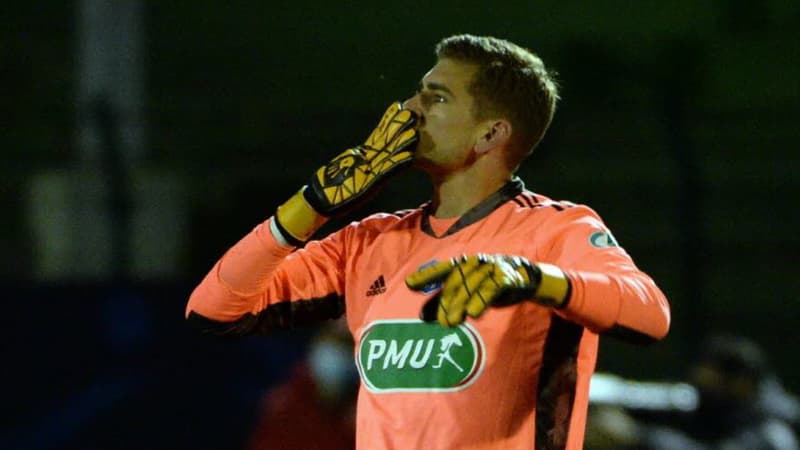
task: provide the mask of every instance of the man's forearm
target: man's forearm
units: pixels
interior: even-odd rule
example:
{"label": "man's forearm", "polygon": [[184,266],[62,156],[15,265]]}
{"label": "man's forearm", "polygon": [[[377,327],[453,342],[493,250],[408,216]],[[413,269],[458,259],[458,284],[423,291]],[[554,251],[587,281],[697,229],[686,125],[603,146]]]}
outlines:
{"label": "man's forearm", "polygon": [[562,312],[565,317],[587,326],[597,332],[606,332],[619,333],[636,341],[646,342],[663,338],[669,330],[670,318],[670,309],[666,298],[662,292],[649,277],[637,271],[626,273],[609,273],[570,270],[566,271],[571,281],[572,289],[570,301]]}
{"label": "man's forearm", "polygon": [[232,320],[251,310],[247,301],[265,290],[270,278],[284,258],[292,252],[294,248],[281,245],[270,230],[271,219],[256,227],[226,252],[191,295],[186,310],[186,315],[193,311],[208,318],[220,320]]}

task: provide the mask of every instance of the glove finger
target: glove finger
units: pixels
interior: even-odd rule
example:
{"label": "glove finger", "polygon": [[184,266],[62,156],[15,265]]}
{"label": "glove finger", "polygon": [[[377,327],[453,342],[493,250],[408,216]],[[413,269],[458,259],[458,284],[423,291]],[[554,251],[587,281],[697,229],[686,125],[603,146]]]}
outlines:
{"label": "glove finger", "polygon": [[396,170],[406,166],[412,162],[413,158],[413,154],[410,152],[402,152],[391,156],[390,158],[384,160],[378,165],[371,164],[372,170],[378,177],[382,177]]}
{"label": "glove finger", "polygon": [[[449,311],[452,315],[447,318],[452,321],[455,317],[464,317],[465,313],[473,317],[477,317],[493,300],[493,295],[496,289],[484,292],[486,288],[491,287],[493,283],[486,284],[486,279],[492,276],[495,269],[493,265],[489,264],[486,264],[475,267],[477,268],[466,274],[465,281],[452,295],[452,304]],[[469,308],[471,300],[475,304],[475,299],[480,307],[473,305],[471,314]]]}
{"label": "glove finger", "polygon": [[[475,258],[471,258],[466,262],[458,265],[453,271],[450,277],[446,278],[442,291],[443,295],[449,296],[448,302],[459,302],[465,304],[467,299],[470,298],[474,291],[481,283],[491,270],[491,265],[480,265],[479,261]],[[453,281],[449,280],[453,277]]]}
{"label": "glove finger", "polygon": [[437,316],[440,323],[445,326],[454,326],[462,322],[464,318],[464,304],[467,297],[463,295],[459,296],[458,293],[464,290],[470,276],[480,264],[477,258],[473,256],[471,257],[462,257],[455,263],[455,267],[445,279],[443,283],[440,295],[439,309]]}
{"label": "glove finger", "polygon": [[416,122],[416,116],[411,110],[400,110],[390,120],[386,126],[383,133],[376,135],[373,147],[384,148],[391,142],[397,138],[400,134],[413,128],[413,127]]}
{"label": "glove finger", "polygon": [[384,113],[379,123],[365,141],[365,145],[377,148],[382,148],[388,140],[387,137],[387,133],[395,117],[402,109],[400,102],[393,102]]}
{"label": "glove finger", "polygon": [[399,151],[406,150],[412,151],[419,140],[419,131],[415,128],[409,128],[399,134],[387,145],[386,149],[393,154]]}
{"label": "glove finger", "polygon": [[365,141],[365,144],[370,146],[379,139],[379,136],[383,135],[389,123],[396,113],[400,110],[400,106],[399,102],[392,102],[386,110],[382,116],[380,121],[370,134]]}
{"label": "glove finger", "polygon": [[488,273],[480,285],[476,287],[469,299],[467,299],[465,309],[468,316],[475,318],[480,317],[486,309],[494,303],[496,299],[500,297],[503,293],[505,284],[503,280],[505,276],[501,274],[501,280],[496,279],[497,272],[493,269],[492,273]]}
{"label": "glove finger", "polygon": [[375,167],[380,164],[386,159],[401,151],[407,150],[411,151],[415,146],[419,139],[419,132],[414,128],[408,128],[394,136],[389,142],[367,142],[362,148],[365,154],[365,158]]}
{"label": "glove finger", "polygon": [[449,297],[455,294],[455,293],[465,281],[467,274],[473,271],[480,264],[476,257],[463,255],[459,257],[452,258],[450,262],[453,267],[452,271],[444,278],[442,286],[442,295]]}
{"label": "glove finger", "polygon": [[413,290],[420,290],[435,282],[440,281],[446,277],[451,271],[453,268],[453,262],[449,260],[446,261],[438,262],[432,265],[421,268],[407,276],[405,280],[407,286]]}
{"label": "glove finger", "polygon": [[[336,193],[335,197],[340,201],[348,198],[367,190],[372,185],[391,173],[409,165],[412,162],[413,156],[410,152],[401,152],[383,160],[382,164],[376,165],[369,163],[363,162],[350,169],[349,174],[350,176],[337,184],[333,184],[329,190]],[[357,154],[364,155],[369,154],[370,150],[359,146]]]}

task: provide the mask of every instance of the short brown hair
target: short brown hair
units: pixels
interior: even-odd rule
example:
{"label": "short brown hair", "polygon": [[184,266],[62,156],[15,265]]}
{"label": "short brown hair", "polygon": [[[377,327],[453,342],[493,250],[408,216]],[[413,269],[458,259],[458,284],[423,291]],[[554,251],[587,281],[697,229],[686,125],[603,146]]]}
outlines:
{"label": "short brown hair", "polygon": [[509,41],[493,37],[462,34],[445,38],[436,45],[436,56],[440,59],[451,59],[477,66],[477,71],[468,89],[475,100],[474,116],[480,120],[496,117],[508,119],[512,126],[512,150],[509,163],[513,169],[531,152],[541,140],[552,119],[559,96],[554,74],[546,69],[543,62],[536,54]]}

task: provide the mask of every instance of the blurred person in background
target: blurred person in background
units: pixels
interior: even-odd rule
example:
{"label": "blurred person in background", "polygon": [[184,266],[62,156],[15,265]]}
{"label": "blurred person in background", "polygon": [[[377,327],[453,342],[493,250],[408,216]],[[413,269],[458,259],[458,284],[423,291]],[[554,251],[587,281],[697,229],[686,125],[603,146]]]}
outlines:
{"label": "blurred person in background", "polygon": [[687,381],[695,389],[697,396],[696,407],[684,412],[677,410],[640,414],[621,405],[592,405],[587,429],[587,450],[623,449],[629,450],[795,450],[799,448],[794,426],[798,424],[800,407],[796,398],[784,390],[776,374],[770,370],[763,350],[751,340],[740,336],[716,335],[706,339],[702,345],[698,357],[688,369]]}
{"label": "blurred person in background", "polygon": [[352,355],[352,341],[345,320],[338,320],[323,327],[312,339],[307,355],[294,369],[286,382],[270,390],[263,399],[261,412],[258,416],[246,450],[351,450],[355,448],[355,415],[358,384],[358,376]]}
{"label": "blurred person in background", "polygon": [[[637,267],[593,209],[528,191],[514,172],[542,139],[553,117],[558,96],[557,84],[539,57],[518,45],[497,38],[460,35],[446,38],[436,46],[437,61],[409,100],[392,104],[365,143],[345,151],[315,172],[308,184],[224,254],[194,291],[185,310],[187,319],[204,331],[225,335],[251,335],[346,316],[361,379],[357,412],[357,448],[368,450],[390,449],[582,449],[590,377],[594,369],[600,333],[640,342],[654,342],[666,336],[670,322],[669,303],[654,281]],[[429,175],[433,185],[433,200],[416,209],[369,216],[317,241],[310,238],[329,218],[340,216],[362,205],[390,175],[412,164]]]}

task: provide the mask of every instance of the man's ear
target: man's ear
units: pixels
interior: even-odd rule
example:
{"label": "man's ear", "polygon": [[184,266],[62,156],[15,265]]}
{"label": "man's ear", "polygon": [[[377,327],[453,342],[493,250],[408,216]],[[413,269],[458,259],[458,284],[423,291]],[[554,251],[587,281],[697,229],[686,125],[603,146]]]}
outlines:
{"label": "man's ear", "polygon": [[508,120],[502,119],[487,121],[482,133],[478,137],[474,149],[476,153],[481,154],[486,153],[495,148],[505,146],[511,138],[512,130],[512,125]]}

